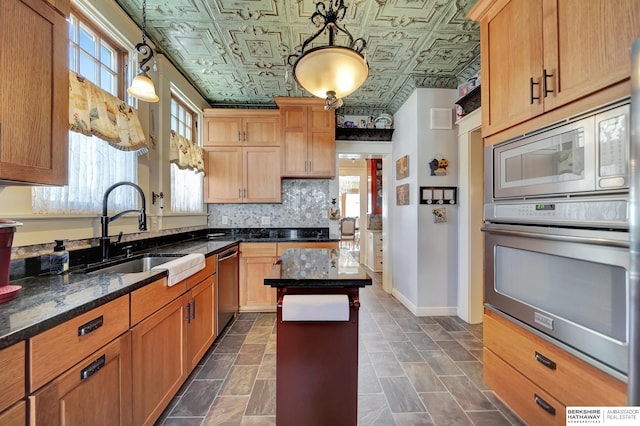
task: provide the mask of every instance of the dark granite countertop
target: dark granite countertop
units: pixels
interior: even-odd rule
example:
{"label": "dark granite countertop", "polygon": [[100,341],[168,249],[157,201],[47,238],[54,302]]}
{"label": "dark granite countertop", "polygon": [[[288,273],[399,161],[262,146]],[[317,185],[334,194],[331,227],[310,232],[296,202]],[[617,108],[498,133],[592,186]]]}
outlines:
{"label": "dark granite countertop", "polygon": [[[107,273],[101,274],[96,272],[89,274],[84,273],[85,265],[72,267],[69,273],[62,275],[44,274],[13,280],[9,284],[22,286],[22,291],[16,299],[0,304],[0,349],[22,340],[26,339],[76,316],[117,298],[166,276],[168,272],[159,270],[130,274]],[[248,229],[229,232],[209,229],[209,233],[183,242],[173,242],[169,244],[145,248],[144,244],[134,249],[138,253],[169,254],[179,254],[202,253],[206,256],[210,256],[241,242],[332,242],[339,241],[338,237],[330,235],[325,231],[282,229]]]}
{"label": "dark granite countertop", "polygon": [[[40,333],[78,315],[117,298],[166,276],[167,272],[162,270],[125,274],[95,272],[91,274],[83,273],[83,269],[75,268],[68,273],[62,275],[44,274],[13,281],[9,284],[22,286],[22,291],[16,299],[0,305],[0,349]],[[166,254],[179,254],[202,253],[207,257],[234,245],[238,241],[228,240],[194,240],[151,249],[147,253]]]}
{"label": "dark granite countertop", "polygon": [[279,258],[278,263],[280,267],[278,272],[279,276],[265,278],[264,283],[272,287],[283,288],[339,288],[362,287],[372,284],[372,280],[356,259],[352,257],[347,250],[331,249],[289,249]]}

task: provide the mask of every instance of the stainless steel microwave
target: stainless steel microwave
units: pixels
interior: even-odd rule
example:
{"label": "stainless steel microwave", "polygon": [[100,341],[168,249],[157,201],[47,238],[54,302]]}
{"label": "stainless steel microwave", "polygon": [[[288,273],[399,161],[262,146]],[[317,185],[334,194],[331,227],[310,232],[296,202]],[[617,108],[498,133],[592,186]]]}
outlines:
{"label": "stainless steel microwave", "polygon": [[605,192],[627,192],[629,185],[630,108],[628,102],[609,106],[576,118],[569,119],[533,133],[485,148],[485,169],[486,177],[485,198],[486,202],[502,200],[589,194]]}

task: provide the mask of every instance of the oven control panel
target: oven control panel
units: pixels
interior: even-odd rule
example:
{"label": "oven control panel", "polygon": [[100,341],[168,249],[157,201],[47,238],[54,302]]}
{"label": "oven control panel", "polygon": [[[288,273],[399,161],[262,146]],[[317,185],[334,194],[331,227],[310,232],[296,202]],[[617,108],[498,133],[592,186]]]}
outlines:
{"label": "oven control panel", "polygon": [[505,203],[494,203],[485,205],[485,220],[492,222],[507,222],[541,224],[555,224],[582,227],[607,227],[628,228],[627,199],[602,199],[581,201],[569,200],[540,201]]}

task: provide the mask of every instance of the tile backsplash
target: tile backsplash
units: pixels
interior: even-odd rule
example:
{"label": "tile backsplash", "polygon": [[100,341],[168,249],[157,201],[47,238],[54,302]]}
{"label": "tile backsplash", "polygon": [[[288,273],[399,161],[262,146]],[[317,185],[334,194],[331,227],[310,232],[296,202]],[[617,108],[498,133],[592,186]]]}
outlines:
{"label": "tile backsplash", "polygon": [[284,228],[307,227],[330,227],[330,222],[328,216],[328,211],[330,204],[330,180],[292,180],[284,179],[282,183],[282,203],[274,204],[208,204],[208,211],[209,215],[208,224],[209,228],[225,228],[229,227],[236,228],[242,227],[247,228],[271,228],[280,227]]}

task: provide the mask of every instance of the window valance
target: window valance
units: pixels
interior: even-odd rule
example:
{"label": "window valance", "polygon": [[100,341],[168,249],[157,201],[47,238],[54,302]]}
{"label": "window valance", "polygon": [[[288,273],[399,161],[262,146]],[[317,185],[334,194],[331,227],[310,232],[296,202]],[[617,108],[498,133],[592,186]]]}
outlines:
{"label": "window valance", "polygon": [[170,162],[176,164],[181,169],[189,169],[193,170],[197,173],[201,172],[204,173],[204,152],[203,148],[198,146],[194,143],[186,139],[172,130],[171,132],[170,147]]}
{"label": "window valance", "polygon": [[69,109],[69,125],[70,130],[90,136],[95,136],[107,142],[112,146],[118,149],[128,151],[137,151],[138,155],[146,154],[148,150],[144,133],[138,117],[137,111],[118,98],[98,87],[70,70],[69,77],[70,84]]}

